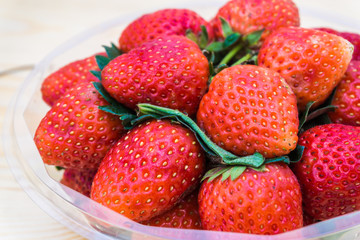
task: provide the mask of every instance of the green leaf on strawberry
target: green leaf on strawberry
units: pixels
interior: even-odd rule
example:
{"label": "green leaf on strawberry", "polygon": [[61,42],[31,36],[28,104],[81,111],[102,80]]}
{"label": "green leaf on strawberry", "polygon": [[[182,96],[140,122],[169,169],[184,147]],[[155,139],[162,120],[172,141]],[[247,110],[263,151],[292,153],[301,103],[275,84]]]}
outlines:
{"label": "green leaf on strawberry", "polygon": [[93,84],[95,88],[99,93],[109,104],[110,105],[100,106],[98,107],[100,110],[114,114],[120,116],[120,118],[123,122],[123,125],[125,129],[129,129],[133,127],[129,123],[136,118],[136,113],[132,110],[126,107],[119,103],[113,98],[109,95],[109,94],[104,88],[100,82],[93,82]]}
{"label": "green leaf on strawberry", "polygon": [[103,46],[106,52],[107,56],[100,55],[96,55],[95,58],[100,71],[96,71],[92,70],[90,72],[101,81],[101,71],[110,61],[123,54],[123,53],[120,49],[115,46],[115,44],[111,43],[111,46]]}
{"label": "green leaf on strawberry", "polygon": [[335,110],[337,107],[333,105],[327,105],[327,103],[324,104],[318,108],[312,111],[311,110],[315,103],[314,101],[309,101],[311,102],[308,102],[305,108],[304,112],[301,113],[299,124],[299,132],[303,132],[310,128],[311,128],[317,125],[329,124],[331,121],[328,116],[327,113]]}
{"label": "green leaf on strawberry", "polygon": [[226,38],[232,34],[233,33],[234,33],[231,26],[230,25],[224,18],[220,17],[221,25],[224,37]]}
{"label": "green leaf on strawberry", "polygon": [[215,75],[225,68],[236,65],[243,64],[257,64],[257,57],[260,39],[264,30],[258,30],[246,35],[241,34],[232,30],[229,24],[225,19],[221,18],[224,35],[225,38],[223,40],[215,41],[209,44],[203,49],[210,52],[209,56],[214,55],[211,61],[208,57],[208,59],[213,67],[212,75]]}

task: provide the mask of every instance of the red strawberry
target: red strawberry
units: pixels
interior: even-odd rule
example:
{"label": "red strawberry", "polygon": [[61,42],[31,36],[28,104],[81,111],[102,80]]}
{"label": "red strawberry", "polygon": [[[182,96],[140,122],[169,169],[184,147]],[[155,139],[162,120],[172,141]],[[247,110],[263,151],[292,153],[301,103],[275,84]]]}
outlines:
{"label": "red strawberry", "polygon": [[44,101],[50,106],[51,106],[69,89],[75,86],[81,82],[89,82],[98,81],[98,79],[90,73],[90,70],[99,70],[94,55],[78,61],[72,62],[66,65],[54,72],[44,79],[41,88],[42,96]]}
{"label": "red strawberry", "polygon": [[197,116],[198,124],[217,145],[237,155],[245,156],[258,152],[268,158],[285,155],[296,147],[298,127],[299,123],[296,105],[296,99],[294,94],[281,76],[272,70],[256,66],[248,65],[237,65],[221,71],[221,72],[214,77],[208,91],[202,99]]}
{"label": "red strawberry", "polygon": [[109,94],[119,102],[130,108],[135,109],[138,103],[149,103],[165,107],[176,109],[191,115],[196,113],[200,100],[207,88],[207,82],[209,75],[209,65],[207,60],[199,48],[195,43],[183,36],[164,36],[157,39],[118,57],[109,62],[101,72],[102,84]]}
{"label": "red strawberry", "polygon": [[354,51],[353,53],[352,60],[356,60],[360,61],[360,34],[349,32],[340,32],[330,28],[326,28],[322,27],[324,28],[315,28],[319,30],[320,30],[337,35],[342,37],[352,43],[354,47]]}
{"label": "red strawberry", "polygon": [[354,48],[353,57],[352,55],[352,60],[355,60],[360,61],[360,34],[348,32],[342,32],[341,31],[340,36],[347,40],[351,43],[353,44]]}
{"label": "red strawberry", "polygon": [[161,36],[176,35],[185,36],[186,32],[188,29],[197,34],[201,32],[201,25],[206,26],[210,39],[212,38],[212,30],[206,20],[193,11],[188,9],[164,9],[148,14],[144,15],[130,23],[123,31],[119,39],[120,48],[125,52],[127,52],[134,48],[138,47],[144,43],[155,39]]}
{"label": "red strawberry", "polygon": [[137,126],[124,135],[108,153],[102,162],[94,179],[91,192],[91,198],[105,206],[135,221],[146,221],[169,210],[176,204],[188,193],[194,189],[198,183],[204,170],[204,154],[193,133],[180,125],[167,120],[153,120]]}
{"label": "red strawberry", "polygon": [[199,212],[198,199],[198,191],[195,191],[187,197],[181,200],[178,205],[173,208],[165,213],[159,216],[153,218],[148,221],[141,223],[152,226],[173,228],[192,229],[202,229],[201,224]]}
{"label": "red strawberry", "polygon": [[98,106],[107,105],[107,103],[100,95],[91,83],[82,83],[71,89],[63,96],[58,100],[41,121],[36,131],[34,139],[36,145],[44,162],[44,163],[63,167],[80,169],[84,168],[89,169],[96,169],[106,153],[111,147],[120,137],[123,133],[123,128],[121,120],[116,116],[98,109]]}
{"label": "red strawberry", "polygon": [[329,116],[333,123],[340,123],[348,125],[360,126],[360,98],[359,100],[360,92],[360,61],[351,61],[346,72],[341,81],[337,87],[331,104],[337,107],[334,112],[329,112]]}
{"label": "red strawberry", "polygon": [[317,220],[323,220],[334,217],[360,209],[360,127],[356,127],[339,124],[328,124],[314,127],[304,132],[300,137],[299,144],[305,147],[301,160],[294,164],[292,168],[299,181],[302,189],[303,197],[304,211],[311,217]]}
{"label": "red strawberry", "polygon": [[341,33],[331,28],[323,27],[319,27],[321,28],[314,28],[314,29],[330,33],[335,35],[339,35]]}
{"label": "red strawberry", "polygon": [[276,234],[292,230],[303,226],[303,218],[301,200],[301,193],[299,184],[295,176],[287,165],[283,163],[273,163],[265,166],[265,171],[261,172],[248,168],[238,177],[233,180],[230,176],[224,180],[219,176],[211,181],[205,180],[201,186],[199,196],[199,210],[202,224],[204,229],[210,230],[225,231],[260,234]]}
{"label": "red strawberry", "polygon": [[353,47],[348,41],[338,36],[317,30],[293,27],[281,28],[269,36],[261,47],[258,58],[259,66],[267,67],[276,71],[282,75],[293,90],[297,97],[298,105],[300,111],[304,110],[307,103],[311,101],[315,101],[314,107],[319,106],[328,97],[339,82],[346,70],[351,59],[352,51]]}
{"label": "red strawberry", "polygon": [[63,184],[76,191],[79,192],[88,197],[90,197],[90,192],[93,179],[96,173],[97,169],[85,170],[69,169],[65,169],[63,176],[60,182]]}
{"label": "red strawberry", "polygon": [[212,21],[215,35],[221,38],[223,37],[220,18],[221,17],[228,21],[233,30],[242,34],[245,35],[258,30],[265,29],[261,39],[265,39],[270,33],[279,28],[291,26],[299,26],[300,22],[298,9],[292,0],[231,0],[226,3],[218,12],[216,16]]}

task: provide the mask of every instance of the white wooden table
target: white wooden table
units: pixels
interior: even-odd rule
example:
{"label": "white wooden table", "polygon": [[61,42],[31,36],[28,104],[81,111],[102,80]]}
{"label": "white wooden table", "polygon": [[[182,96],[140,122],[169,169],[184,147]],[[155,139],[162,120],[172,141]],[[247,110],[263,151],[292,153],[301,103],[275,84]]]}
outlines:
{"label": "white wooden table", "polygon": [[[6,69],[21,67],[21,71],[12,72],[6,75],[0,75],[0,125],[2,129],[4,116],[9,102],[35,63],[39,62],[47,53],[76,34],[100,23],[114,18],[129,11],[135,11],[140,8],[145,9],[151,9],[162,4],[169,6],[173,4],[181,4],[185,6],[195,0],[174,0],[170,1],[162,0],[133,0],[129,1],[119,0],[104,0],[100,1],[92,0],[64,0],[58,1],[36,0],[27,1],[23,0],[0,0],[0,72]],[[22,190],[14,179],[7,164],[2,147],[0,147],[0,239],[25,240],[32,239],[36,240],[49,239],[84,239],[67,229],[43,212]],[[356,24],[360,25],[359,11],[360,7],[360,1],[356,0],[296,0],[295,2],[309,8],[314,4],[318,7],[323,5],[327,12],[334,11],[346,13],[346,18],[353,18]]]}

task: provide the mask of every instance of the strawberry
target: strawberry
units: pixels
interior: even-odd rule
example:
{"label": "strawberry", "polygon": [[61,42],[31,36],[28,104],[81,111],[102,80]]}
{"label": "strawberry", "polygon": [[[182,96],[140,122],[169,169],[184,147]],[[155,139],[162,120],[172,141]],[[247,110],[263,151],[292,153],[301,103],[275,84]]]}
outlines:
{"label": "strawberry", "polygon": [[[212,180],[206,180],[202,183],[199,194],[199,211],[202,224],[204,229],[210,230],[225,231],[260,234],[276,234],[292,230],[303,226],[303,218],[301,201],[302,198],[299,184],[295,176],[287,165],[283,163],[273,163],[265,165],[264,171],[256,171],[248,167],[238,178],[219,176]],[[230,171],[235,168],[230,168]]]}
{"label": "strawberry", "polygon": [[352,58],[352,60],[359,61],[360,61],[360,34],[355,33],[351,32],[340,32],[331,28],[321,27],[323,28],[316,28],[314,29],[320,30],[337,35],[342,37],[350,42],[354,46],[354,50]]}
{"label": "strawberry", "polygon": [[94,179],[91,191],[91,198],[97,202],[135,221],[139,222],[146,221],[155,216],[162,214],[173,207],[186,195],[196,188],[203,173],[204,169],[204,154],[193,133],[180,125],[167,120],[151,120],[136,126],[120,139],[116,144],[108,153],[103,160]]}
{"label": "strawberry", "polygon": [[360,98],[359,100],[360,92],[360,61],[355,61],[351,61],[347,70],[337,87],[331,104],[337,107],[334,112],[329,112],[329,116],[333,123],[340,123],[348,125],[360,126]]}
{"label": "strawberry", "polygon": [[99,70],[94,55],[83,59],[72,62],[62,67],[45,78],[41,86],[41,91],[43,100],[50,106],[51,106],[69,89],[75,86],[81,82],[91,82],[99,80],[88,71],[93,70]]}
{"label": "strawberry", "polygon": [[223,70],[214,77],[208,91],[201,101],[197,116],[197,121],[200,127],[203,128],[212,141],[221,147],[237,155],[244,156],[257,152],[268,158],[285,155],[296,147],[299,122],[295,96],[291,89],[280,75],[272,70],[252,65],[237,65]]}
{"label": "strawberry", "polygon": [[280,73],[291,87],[296,95],[298,103],[298,107],[300,111],[304,111],[307,103],[311,101],[317,102],[312,107],[317,107],[325,101],[339,82],[342,76],[345,72],[351,59],[352,51],[353,47],[348,41],[338,36],[317,30],[293,27],[283,28],[276,31],[268,37],[260,49],[258,57],[259,66],[270,68]]}
{"label": "strawberry", "polygon": [[159,216],[153,218],[148,221],[142,223],[150,226],[165,227],[171,228],[194,229],[202,229],[201,224],[199,212],[198,199],[198,191],[196,191],[191,194],[185,198],[180,201],[177,205],[170,210]]}
{"label": "strawberry", "polygon": [[207,88],[207,81],[209,77],[209,65],[207,60],[197,45],[192,41],[182,36],[162,36],[151,42],[146,43],[139,47],[110,61],[101,71],[102,84],[109,94],[119,102],[130,108],[135,109],[138,103],[150,103],[161,106],[176,109],[191,115],[196,113],[200,100]]}
{"label": "strawberry", "polygon": [[321,27],[319,28],[314,28],[314,29],[322,31],[336,35],[338,35],[341,33],[339,32],[338,31],[331,28],[325,27]]}
{"label": "strawberry", "polygon": [[96,173],[97,169],[83,170],[85,171],[74,169],[65,169],[63,175],[63,176],[60,182],[70,188],[88,197],[90,197],[90,192],[93,179]]}
{"label": "strawberry", "polygon": [[161,36],[178,35],[185,36],[188,29],[198,35],[201,31],[201,25],[205,26],[207,30],[210,40],[212,37],[212,30],[207,21],[193,11],[188,9],[164,9],[148,14],[146,14],[135,20],[124,29],[119,39],[119,45],[124,52],[127,52],[134,48],[141,46],[145,42],[151,41]]}
{"label": "strawberry", "polygon": [[221,22],[220,17],[228,21],[233,30],[241,34],[245,35],[258,30],[265,29],[262,35],[262,40],[264,40],[270,33],[279,28],[291,26],[300,26],[299,12],[297,7],[292,0],[232,0],[227,2],[224,6],[220,8],[215,18],[211,22],[214,29],[214,34],[218,37],[222,39],[224,34],[221,27],[222,23]]}
{"label": "strawberry", "polygon": [[360,127],[338,124],[317,125],[300,135],[299,144],[305,147],[301,160],[293,165],[292,169],[297,177],[302,188],[304,211],[312,218],[318,220],[324,220],[354,211],[360,209],[360,152],[359,148],[360,142]]}
{"label": "strawberry", "polygon": [[353,44],[354,48],[353,57],[352,55],[352,60],[355,60],[360,61],[360,34],[356,33],[348,32],[342,32],[341,31],[340,36],[347,40],[351,43]]}
{"label": "strawberry", "polygon": [[124,132],[121,120],[116,116],[98,109],[98,106],[106,105],[107,103],[97,91],[91,83],[84,82],[67,91],[67,93],[58,100],[41,121],[35,133],[34,140],[37,147],[45,164],[60,166],[65,168],[88,169],[96,169],[107,152],[111,147],[120,137]]}

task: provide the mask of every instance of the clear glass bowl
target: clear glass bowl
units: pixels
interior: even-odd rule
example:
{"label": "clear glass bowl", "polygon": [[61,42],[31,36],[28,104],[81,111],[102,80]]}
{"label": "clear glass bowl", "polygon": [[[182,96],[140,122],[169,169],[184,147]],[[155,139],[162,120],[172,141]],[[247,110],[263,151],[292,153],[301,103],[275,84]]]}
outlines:
{"label": "clear glass bowl", "polygon": [[[53,51],[39,63],[23,83],[11,105],[5,117],[3,133],[3,141],[5,154],[11,169],[17,180],[27,194],[46,212],[61,223],[79,234],[89,239],[225,239],[229,240],[238,239],[248,240],[257,239],[261,240],[270,239],[360,239],[360,211],[335,218],[282,234],[274,236],[265,236],[223,232],[192,230],[185,230],[144,226],[134,222],[98,204],[86,197],[59,183],[60,173],[53,168],[44,165],[33,141],[33,136],[37,126],[41,119],[50,108],[42,101],[40,90],[41,82],[48,74],[71,61],[82,58],[103,50],[101,46],[111,41],[116,42],[122,29],[131,21],[143,13],[137,12],[102,24],[83,33],[73,38]],[[335,15],[314,9],[307,8],[299,4],[301,14],[302,26],[307,27],[332,26],[336,29],[360,32],[356,22],[344,16]],[[186,7],[194,10],[209,19],[223,3],[219,1],[198,1]]]}

